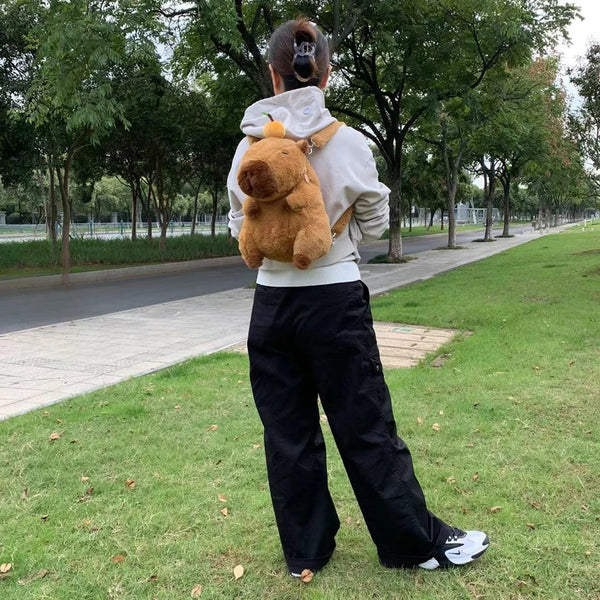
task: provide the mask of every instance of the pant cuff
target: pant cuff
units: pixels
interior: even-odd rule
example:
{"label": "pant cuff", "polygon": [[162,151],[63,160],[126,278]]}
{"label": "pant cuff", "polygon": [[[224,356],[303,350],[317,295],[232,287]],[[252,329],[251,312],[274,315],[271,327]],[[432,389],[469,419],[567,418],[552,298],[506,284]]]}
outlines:
{"label": "pant cuff", "polygon": [[286,562],[290,573],[301,573],[304,569],[308,569],[315,573],[326,565],[329,561],[333,553],[330,553],[329,555],[321,557],[309,559],[304,559],[298,558],[290,559],[286,557]]}

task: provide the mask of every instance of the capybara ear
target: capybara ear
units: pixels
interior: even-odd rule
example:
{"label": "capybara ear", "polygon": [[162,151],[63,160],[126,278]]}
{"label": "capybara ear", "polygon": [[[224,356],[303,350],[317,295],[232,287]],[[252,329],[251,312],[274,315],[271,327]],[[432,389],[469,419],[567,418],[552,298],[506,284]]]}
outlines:
{"label": "capybara ear", "polygon": [[303,139],[304,140],[298,140],[297,145],[304,154],[308,154],[310,147],[308,141]]}

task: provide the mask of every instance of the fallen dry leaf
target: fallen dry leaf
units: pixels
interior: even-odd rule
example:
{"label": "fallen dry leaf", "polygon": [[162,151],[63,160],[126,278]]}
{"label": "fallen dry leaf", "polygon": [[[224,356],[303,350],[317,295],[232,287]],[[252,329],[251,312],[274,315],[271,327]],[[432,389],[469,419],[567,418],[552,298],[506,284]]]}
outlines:
{"label": "fallen dry leaf", "polygon": [[227,498],[222,494],[218,494],[218,500],[221,502],[227,502]]}
{"label": "fallen dry leaf", "polygon": [[2,563],[4,564],[0,564],[0,574],[5,574],[9,572],[12,568],[12,563]]}
{"label": "fallen dry leaf", "polygon": [[26,487],[23,491],[21,495],[21,499],[25,500],[28,496],[28,488]]}
{"label": "fallen dry leaf", "polygon": [[538,510],[542,508],[541,504],[537,502],[534,501],[529,503],[534,509]]}
{"label": "fallen dry leaf", "polygon": [[174,408],[176,410],[180,410],[181,408],[182,407],[178,404],[179,405],[175,405]]}
{"label": "fallen dry leaf", "polygon": [[421,417],[417,417],[417,421],[420,425],[424,424],[424,419]]}
{"label": "fallen dry leaf", "polygon": [[473,475],[472,479],[475,481],[477,481],[479,478],[479,473],[477,472]]}
{"label": "fallen dry leaf", "polygon": [[500,506],[492,506],[494,507],[490,507],[489,512],[494,513],[500,512],[499,511],[503,508]]}
{"label": "fallen dry leaf", "polygon": [[49,515],[47,514],[45,514],[40,517],[42,521],[47,521],[49,519]]}
{"label": "fallen dry leaf", "polygon": [[129,479],[125,481],[125,486],[129,488],[130,489],[134,489],[136,485],[136,484],[135,480],[131,479]]}
{"label": "fallen dry leaf", "polygon": [[156,575],[151,575],[148,579],[147,581],[153,583],[158,581],[158,576]]}
{"label": "fallen dry leaf", "polygon": [[308,569],[304,569],[301,574],[301,581],[304,583],[310,583],[314,577],[314,573],[310,570]]}
{"label": "fallen dry leaf", "polygon": [[437,423],[435,423],[432,425],[432,429],[436,430],[434,431],[439,431],[441,430],[441,426]]}
{"label": "fallen dry leaf", "polygon": [[466,585],[471,595],[474,600],[482,600],[486,597],[485,596],[484,594],[477,590],[477,584],[473,582],[468,582]]}
{"label": "fallen dry leaf", "polygon": [[228,515],[228,510],[226,506],[225,508],[221,509],[220,512],[223,516],[227,517]]}
{"label": "fallen dry leaf", "polygon": [[526,524],[529,529],[535,530],[535,525],[532,523],[528,523]]}
{"label": "fallen dry leaf", "polygon": [[197,584],[192,588],[191,593],[191,597],[194,598],[200,597],[202,593],[202,586],[199,584]]}
{"label": "fallen dry leaf", "polygon": [[444,411],[442,410],[440,410],[439,413],[439,415],[443,416],[444,415]]}
{"label": "fallen dry leaf", "polygon": [[456,483],[456,479],[453,477],[448,477],[446,481],[448,481],[446,482],[452,484]]}
{"label": "fallen dry leaf", "polygon": [[116,564],[121,563],[125,561],[125,556],[121,555],[116,555],[111,558],[111,561]]}
{"label": "fallen dry leaf", "polygon": [[218,425],[214,424],[210,426],[205,430],[210,431],[216,431],[218,429]]}
{"label": "fallen dry leaf", "polygon": [[233,573],[236,580],[240,579],[244,574],[244,569],[242,565],[238,565],[233,569]]}
{"label": "fallen dry leaf", "polygon": [[55,441],[61,438],[61,434],[54,432],[49,436],[49,440],[51,441]]}
{"label": "fallen dry leaf", "polygon": [[258,443],[254,443],[256,444],[253,444],[253,449],[255,449],[255,450],[260,448],[261,446],[262,445]]}
{"label": "fallen dry leaf", "polygon": [[89,477],[87,476],[81,476],[80,480],[81,482],[85,482],[89,481]]}

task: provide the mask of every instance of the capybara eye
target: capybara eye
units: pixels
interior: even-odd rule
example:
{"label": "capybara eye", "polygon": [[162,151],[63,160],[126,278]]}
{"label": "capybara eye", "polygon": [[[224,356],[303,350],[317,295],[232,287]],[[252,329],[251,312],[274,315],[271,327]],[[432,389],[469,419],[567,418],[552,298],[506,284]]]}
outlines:
{"label": "capybara eye", "polygon": [[286,150],[282,150],[282,154],[284,155],[288,155],[290,153]]}

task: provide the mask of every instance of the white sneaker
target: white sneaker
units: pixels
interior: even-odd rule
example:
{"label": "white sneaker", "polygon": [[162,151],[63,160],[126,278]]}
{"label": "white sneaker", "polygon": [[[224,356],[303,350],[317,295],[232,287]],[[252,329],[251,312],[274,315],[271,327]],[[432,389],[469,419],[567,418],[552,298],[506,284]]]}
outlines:
{"label": "white sneaker", "polygon": [[453,528],[443,547],[430,559],[418,565],[419,567],[430,570],[438,568],[447,568],[465,565],[479,558],[487,549],[489,545],[489,541],[488,537],[484,532],[476,531],[463,531],[459,529]]}

